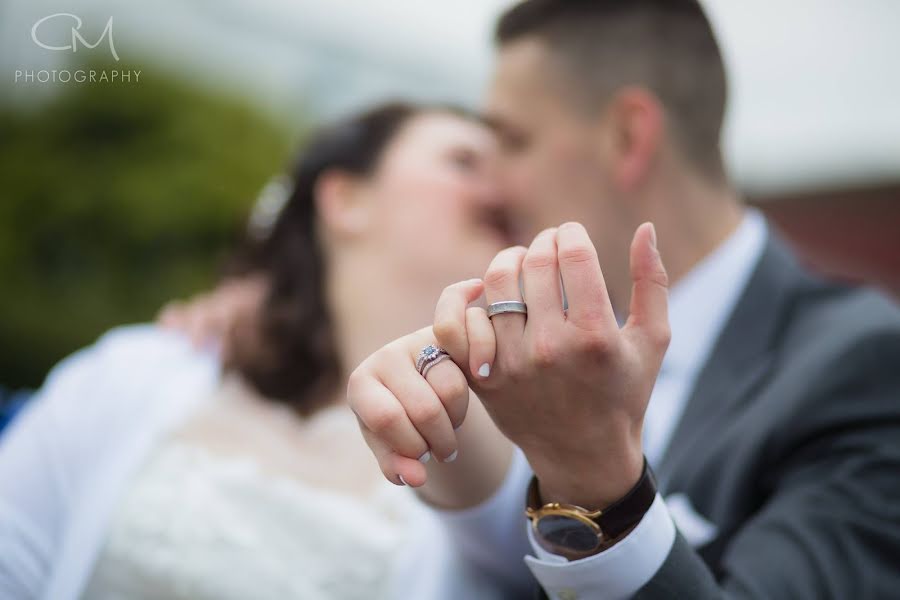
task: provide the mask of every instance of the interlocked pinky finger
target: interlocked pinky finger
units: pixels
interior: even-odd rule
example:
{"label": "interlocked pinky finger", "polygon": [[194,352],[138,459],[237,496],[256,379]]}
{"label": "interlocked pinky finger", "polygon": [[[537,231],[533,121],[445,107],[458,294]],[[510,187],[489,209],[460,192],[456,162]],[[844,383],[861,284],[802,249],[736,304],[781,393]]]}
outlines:
{"label": "interlocked pinky finger", "polygon": [[497,343],[494,329],[486,311],[479,307],[473,307],[466,310],[466,326],[469,343],[469,367],[472,377],[478,381],[488,378],[494,363]]}
{"label": "interlocked pinky finger", "polygon": [[374,433],[365,426],[361,419],[357,416],[361,432],[365,441],[374,455],[385,478],[396,485],[408,485],[412,487],[418,487],[426,483],[427,472],[424,464],[418,460],[405,457],[397,453]]}

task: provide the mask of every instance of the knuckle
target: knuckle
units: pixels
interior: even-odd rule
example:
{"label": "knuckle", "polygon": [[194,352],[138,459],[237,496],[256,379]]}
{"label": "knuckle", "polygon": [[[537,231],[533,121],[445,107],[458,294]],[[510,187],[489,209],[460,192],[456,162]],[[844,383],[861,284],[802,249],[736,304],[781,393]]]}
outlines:
{"label": "knuckle", "polygon": [[521,363],[523,359],[501,354],[497,356],[491,372],[491,376],[486,380],[479,382],[480,387],[487,389],[493,389],[496,387],[502,387],[508,382],[514,382],[518,381],[524,370]]}
{"label": "knuckle", "polygon": [[568,264],[576,264],[587,263],[598,260],[596,250],[591,246],[583,244],[578,244],[559,249],[559,260]]}
{"label": "knuckle", "polygon": [[442,291],[441,296],[445,296],[457,293],[457,290],[461,282],[455,282],[445,286]]}
{"label": "knuckle", "polygon": [[368,425],[369,429],[379,436],[388,431],[401,421],[404,412],[399,407],[383,406],[371,408],[363,418],[364,422]]}
{"label": "knuckle", "polygon": [[603,306],[598,302],[594,302],[580,308],[581,319],[588,323],[592,323],[603,322],[607,316]]}
{"label": "knuckle", "polygon": [[531,361],[535,367],[544,369],[552,367],[558,364],[560,359],[559,352],[559,344],[548,335],[541,335],[534,340],[531,350]]}
{"label": "knuckle", "polygon": [[514,283],[518,286],[518,279],[516,271],[511,266],[503,265],[491,266],[486,273],[484,279],[485,285],[495,288],[499,288],[507,286]]}
{"label": "knuckle", "polygon": [[523,359],[522,362],[510,361],[503,372],[503,378],[498,377],[494,379],[492,373],[493,384],[500,388],[507,384],[517,387],[524,383],[527,383],[532,374],[534,365]]}
{"label": "knuckle", "polygon": [[351,372],[348,378],[347,387],[347,394],[351,402],[354,400],[356,391],[362,387],[365,376],[363,372],[363,365],[360,365]]}
{"label": "knuckle", "polygon": [[442,400],[447,401],[458,399],[468,393],[468,384],[461,372],[459,375],[448,380],[442,387],[440,396]]}
{"label": "knuckle", "polygon": [[652,340],[655,346],[660,349],[665,350],[668,346],[671,340],[671,328],[667,323],[660,326],[652,332]]}
{"label": "knuckle", "polygon": [[452,298],[459,296],[461,294],[462,282],[457,282],[444,287],[439,297],[439,303],[448,301]]}
{"label": "knuckle", "polygon": [[484,308],[477,306],[466,308],[466,316],[468,321],[472,322],[476,322],[484,318],[486,319],[486,312]]}
{"label": "knuckle", "polygon": [[661,287],[668,289],[669,285],[669,279],[666,270],[660,266],[658,266],[650,271],[647,276],[647,280]]}
{"label": "knuckle", "polygon": [[609,354],[613,351],[613,340],[608,336],[595,333],[584,337],[580,345],[581,351],[594,356],[605,356]]}
{"label": "knuckle", "polygon": [[446,295],[460,295],[465,287],[466,281],[457,281],[446,286],[443,293]]}
{"label": "knuckle", "polygon": [[444,412],[443,406],[436,402],[422,402],[409,411],[410,416],[414,423],[421,424],[432,424],[436,422],[440,419]]}
{"label": "knuckle", "polygon": [[402,353],[404,348],[408,343],[409,335],[395,339],[368,357],[363,364],[370,363],[374,365],[387,364],[392,360],[396,360],[396,357]]}
{"label": "knuckle", "polygon": [[397,371],[399,366],[411,362],[410,349],[410,341],[406,338],[400,338],[390,345],[380,350],[370,358],[372,365],[370,368],[378,379],[384,373]]}
{"label": "knuckle", "polygon": [[523,268],[530,270],[540,270],[555,266],[557,259],[555,255],[549,252],[541,251],[530,251],[525,257],[523,264]]}
{"label": "knuckle", "polygon": [[433,332],[435,337],[440,343],[444,344],[465,338],[465,327],[460,323],[451,319],[436,320],[433,326]]}

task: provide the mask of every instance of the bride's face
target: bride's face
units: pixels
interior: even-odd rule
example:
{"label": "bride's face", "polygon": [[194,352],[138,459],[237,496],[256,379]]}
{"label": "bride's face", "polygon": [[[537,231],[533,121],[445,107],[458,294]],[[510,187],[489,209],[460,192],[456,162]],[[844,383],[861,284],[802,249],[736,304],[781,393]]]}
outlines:
{"label": "bride's face", "polygon": [[506,229],[505,203],[499,194],[493,175],[496,148],[494,134],[484,125],[454,114],[434,111],[416,116],[402,127],[384,151],[373,176],[367,182],[366,199],[378,208],[373,217],[376,226],[371,229],[370,247],[389,262],[385,266],[401,276],[408,276],[441,287],[458,280],[482,276],[489,262],[498,251],[511,244]]}

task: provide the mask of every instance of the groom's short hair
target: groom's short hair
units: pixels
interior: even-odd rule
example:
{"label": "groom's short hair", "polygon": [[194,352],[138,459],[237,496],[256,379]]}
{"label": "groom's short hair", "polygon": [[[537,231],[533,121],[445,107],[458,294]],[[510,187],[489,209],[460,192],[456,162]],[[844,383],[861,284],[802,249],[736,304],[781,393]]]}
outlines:
{"label": "groom's short hair", "polygon": [[522,39],[533,37],[544,43],[568,73],[574,99],[588,107],[603,106],[620,87],[635,85],[650,90],[662,103],[673,138],[689,160],[702,171],[717,178],[723,175],[720,145],[720,136],[726,101],[726,77],[722,58],[709,21],[696,0],[526,0],[510,8],[501,18],[496,29],[496,41],[501,47]]}

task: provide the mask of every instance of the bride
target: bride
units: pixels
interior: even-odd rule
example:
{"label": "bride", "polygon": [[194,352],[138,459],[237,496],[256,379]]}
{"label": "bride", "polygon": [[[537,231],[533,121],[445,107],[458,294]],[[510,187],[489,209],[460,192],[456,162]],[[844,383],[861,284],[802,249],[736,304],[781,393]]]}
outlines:
{"label": "bride", "polygon": [[[199,352],[185,337],[149,325],[118,328],[55,367],[36,398],[0,443],[0,597],[70,599],[265,599],[492,598],[479,574],[466,569],[442,539],[443,531],[409,490],[386,482],[361,437],[344,397],[347,375],[361,360],[386,342],[433,320],[429,308],[447,283],[481,274],[491,257],[508,243],[489,171],[495,141],[484,125],[450,109],[390,103],[327,128],[312,140],[293,174],[292,192],[265,237],[250,242],[240,256],[237,278],[220,289],[249,306],[216,346]],[[504,475],[508,456],[481,465],[482,480],[468,483],[488,495]],[[465,426],[479,418],[481,408],[474,402]],[[422,457],[452,466],[452,457]]]}

